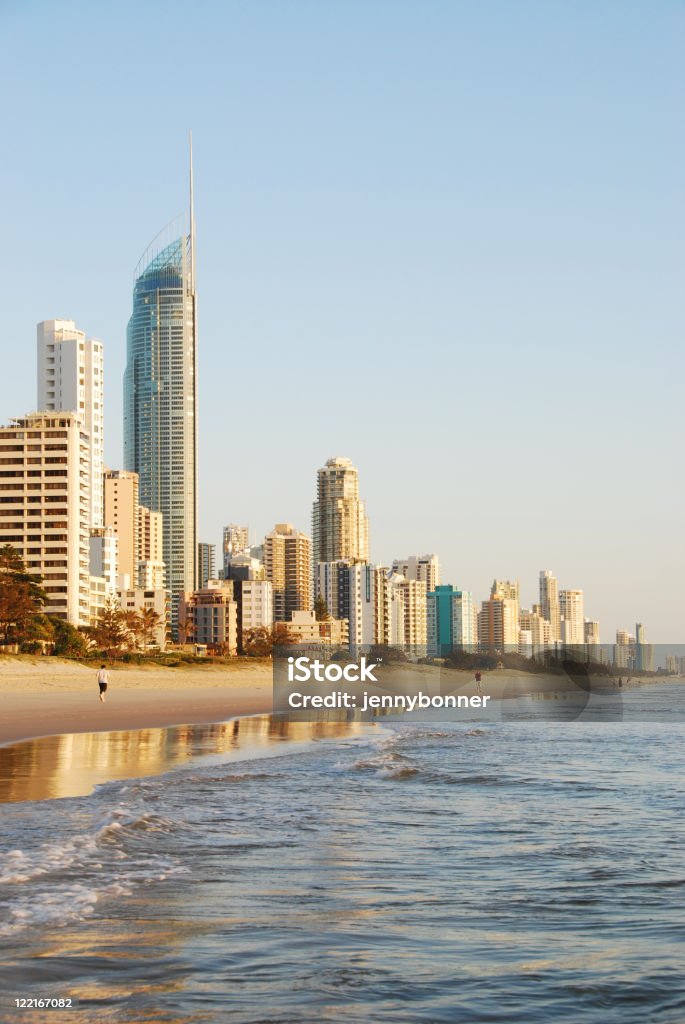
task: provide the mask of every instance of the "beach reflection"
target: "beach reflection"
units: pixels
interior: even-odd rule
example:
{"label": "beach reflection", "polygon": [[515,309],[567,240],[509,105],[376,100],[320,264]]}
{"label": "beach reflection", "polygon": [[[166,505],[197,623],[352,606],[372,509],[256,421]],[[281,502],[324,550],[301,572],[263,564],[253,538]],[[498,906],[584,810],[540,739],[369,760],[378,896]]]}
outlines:
{"label": "beach reflection", "polygon": [[197,760],[243,760],[276,754],[280,744],[288,742],[288,750],[314,741],[352,736],[369,727],[358,722],[328,721],[308,722],[290,721],[284,716],[262,715],[237,719],[222,723],[72,734],[44,737],[0,747],[0,802],[31,801],[87,795],[96,786],[108,781],[157,775]]}

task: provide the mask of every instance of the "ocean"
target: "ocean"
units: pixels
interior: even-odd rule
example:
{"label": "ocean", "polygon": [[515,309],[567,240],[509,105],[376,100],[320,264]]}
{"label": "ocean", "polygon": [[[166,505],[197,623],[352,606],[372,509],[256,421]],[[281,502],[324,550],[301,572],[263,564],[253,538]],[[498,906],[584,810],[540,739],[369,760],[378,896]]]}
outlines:
{"label": "ocean", "polygon": [[[416,722],[401,716],[372,723],[296,724],[262,717],[213,726],[54,738],[0,749],[0,944],[0,1020],[39,1022],[271,1022],[450,1022],[682,1023],[685,1019],[685,851],[684,731],[685,685],[673,683],[630,689],[621,698],[629,712],[622,721],[551,721],[537,714],[534,701],[515,702],[521,714],[502,721]],[[21,1008],[16,999],[72,1000],[60,1009]]]}

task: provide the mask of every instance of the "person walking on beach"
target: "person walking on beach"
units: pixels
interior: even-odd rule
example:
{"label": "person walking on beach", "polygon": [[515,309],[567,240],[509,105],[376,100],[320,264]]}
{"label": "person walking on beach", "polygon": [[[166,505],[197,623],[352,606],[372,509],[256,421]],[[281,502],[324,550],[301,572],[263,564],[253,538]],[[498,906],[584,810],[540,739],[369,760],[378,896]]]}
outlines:
{"label": "person walking on beach", "polygon": [[109,680],[105,664],[102,664],[97,675],[97,680],[99,688],[99,700],[104,703]]}
{"label": "person walking on beach", "polygon": [[481,683],[482,676],[480,671],[476,671],[475,676],[475,680],[477,688],[477,692],[482,694]]}

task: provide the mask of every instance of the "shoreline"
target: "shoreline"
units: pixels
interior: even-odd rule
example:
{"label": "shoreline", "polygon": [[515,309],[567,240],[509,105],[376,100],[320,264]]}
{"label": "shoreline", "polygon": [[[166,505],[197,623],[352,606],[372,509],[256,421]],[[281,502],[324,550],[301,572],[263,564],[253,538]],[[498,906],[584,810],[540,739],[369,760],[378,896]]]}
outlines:
{"label": "shoreline", "polygon": [[94,667],[60,659],[3,657],[0,661],[0,747],[24,741],[62,735],[219,723],[235,718],[272,712],[272,665],[261,662],[174,668],[132,665],[108,666],[110,682],[105,703],[100,703]]}
{"label": "shoreline", "polygon": [[[239,662],[232,664],[168,667],[153,665],[109,665],[110,685],[104,705],[99,700],[94,667],[61,659],[3,656],[0,660],[0,748],[23,741],[70,734],[97,733],[189,725],[209,725],[247,716],[273,713],[273,685],[271,661]],[[561,678],[540,673],[532,674],[514,670],[484,674],[481,691],[496,701],[559,690]],[[469,697],[477,692],[471,672],[449,669],[441,682],[454,682],[454,691]],[[410,675],[434,686],[441,670],[428,666],[402,666],[396,676]],[[625,689],[657,683],[682,682],[682,677],[635,678],[624,684]]]}

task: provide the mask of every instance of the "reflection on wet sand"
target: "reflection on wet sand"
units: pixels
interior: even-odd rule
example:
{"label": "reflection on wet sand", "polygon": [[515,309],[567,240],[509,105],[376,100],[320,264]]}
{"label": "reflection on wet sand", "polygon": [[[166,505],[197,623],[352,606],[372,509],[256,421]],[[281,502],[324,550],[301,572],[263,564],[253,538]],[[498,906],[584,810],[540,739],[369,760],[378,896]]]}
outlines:
{"label": "reflection on wet sand", "polygon": [[219,757],[223,760],[243,760],[272,754],[280,742],[300,744],[355,735],[368,726],[353,722],[333,721],[303,722],[290,721],[284,716],[261,715],[212,724],[59,735],[30,740],[0,748],[0,803],[72,797],[90,793],[95,786],[111,780],[141,777],[160,774],[183,765],[193,759]]}

